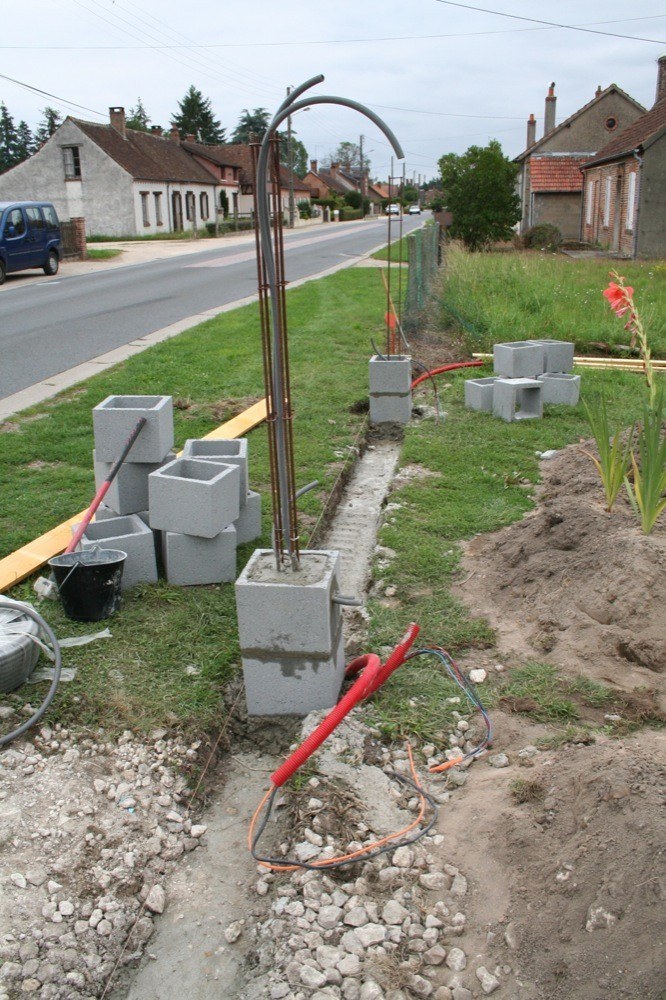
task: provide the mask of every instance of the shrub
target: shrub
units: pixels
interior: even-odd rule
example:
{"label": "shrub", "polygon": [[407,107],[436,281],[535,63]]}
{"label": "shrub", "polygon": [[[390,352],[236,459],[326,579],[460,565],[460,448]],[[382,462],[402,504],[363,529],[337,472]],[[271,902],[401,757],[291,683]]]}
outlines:
{"label": "shrub", "polygon": [[297,206],[300,218],[304,219],[308,219],[312,218],[312,207],[309,201],[305,199],[298,201]]}
{"label": "shrub", "polygon": [[524,245],[526,248],[539,249],[545,249],[551,251],[555,251],[562,243],[562,235],[558,227],[550,223],[542,223],[534,226],[525,232],[524,237]]}

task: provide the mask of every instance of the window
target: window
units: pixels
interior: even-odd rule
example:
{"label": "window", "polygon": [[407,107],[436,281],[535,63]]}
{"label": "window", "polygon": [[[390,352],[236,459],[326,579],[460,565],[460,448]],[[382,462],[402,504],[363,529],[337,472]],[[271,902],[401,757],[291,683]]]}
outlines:
{"label": "window", "polygon": [[592,223],[592,219],[594,195],[594,182],[591,180],[587,182],[586,195],[586,224],[590,225]]}
{"label": "window", "polygon": [[[20,208],[14,209],[8,214],[6,224],[6,233],[10,238],[22,236],[26,233],[26,228],[23,214]],[[14,232],[10,234],[9,229],[10,225],[14,228]]]}
{"label": "window", "polygon": [[26,207],[26,214],[28,222],[28,228],[32,231],[40,231],[44,229],[44,221],[40,209],[36,207]]}
{"label": "window", "polygon": [[204,220],[208,219],[209,215],[209,207],[208,194],[203,191],[200,195],[200,214],[202,219]]}
{"label": "window", "polygon": [[162,192],[154,192],[153,195],[154,199],[155,217],[157,226],[163,226],[162,205]]}
{"label": "window", "polygon": [[57,229],[59,226],[59,222],[54,208],[50,205],[45,205],[42,209],[46,224],[47,229]]}
{"label": "window", "polygon": [[78,146],[71,146],[62,148],[65,174],[65,179],[76,179],[81,177],[80,151]]}
{"label": "window", "polygon": [[150,225],[149,207],[149,192],[140,192],[142,212],[142,216],[143,224],[146,227]]}
{"label": "window", "polygon": [[605,128],[609,131],[614,131],[617,127],[617,119],[613,116],[611,116],[606,119],[605,124]]}
{"label": "window", "polygon": [[188,191],[185,198],[186,212],[186,216],[187,220],[191,221],[195,221],[195,197],[193,191]]}
{"label": "window", "polygon": [[611,194],[612,186],[612,178],[609,174],[606,178],[603,217],[603,227],[608,228],[610,221]]}
{"label": "window", "polygon": [[634,223],[635,204],[636,182],[636,172],[632,171],[629,175],[629,183],[627,200],[626,221],[626,230],[633,233]]}

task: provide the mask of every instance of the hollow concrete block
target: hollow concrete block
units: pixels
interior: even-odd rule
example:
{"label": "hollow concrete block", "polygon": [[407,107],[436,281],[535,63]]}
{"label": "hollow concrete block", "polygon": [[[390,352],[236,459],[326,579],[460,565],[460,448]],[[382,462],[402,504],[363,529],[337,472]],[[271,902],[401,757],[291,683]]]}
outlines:
{"label": "hollow concrete block", "polygon": [[392,423],[407,424],[411,418],[412,404],[411,393],[404,395],[386,395],[376,396],[370,395],[369,404],[369,415],[370,423],[375,424]]}
{"label": "hollow concrete block", "polygon": [[345,661],[343,634],[341,628],[330,653],[327,657],[274,655],[257,653],[250,655],[243,655],[242,662],[248,714],[252,716],[265,715],[269,716],[295,714],[303,717],[313,711],[330,709],[336,704],[344,677]]}
{"label": "hollow concrete block", "polygon": [[149,507],[151,528],[210,538],[215,537],[239,517],[239,488],[240,470],[237,466],[186,458],[179,458],[155,471],[149,477]]}
{"label": "hollow concrete block", "polygon": [[[175,459],[175,454],[169,453],[163,462],[153,463],[123,463],[105,496],[105,506],[118,515],[135,514],[148,508],[148,476],[166,462]],[[100,461],[97,457],[95,448],[93,451],[93,461],[96,489],[100,488],[112,468],[112,463]]]}
{"label": "hollow concrete block", "polygon": [[248,442],[244,439],[188,439],[185,443],[181,456],[183,458],[192,458],[238,466],[241,472],[239,500],[241,508],[244,504],[249,490],[248,471]]}
{"label": "hollow concrete block", "polygon": [[542,389],[542,383],[536,379],[518,378],[513,379],[503,378],[498,378],[494,384],[493,405],[493,411],[494,415],[509,422],[542,417],[543,408]]}
{"label": "hollow concrete block", "polygon": [[465,406],[470,409],[480,411],[492,412],[493,408],[493,399],[494,385],[496,381],[496,377],[485,377],[487,378],[471,379],[466,380],[464,390]]}
{"label": "hollow concrete block", "polygon": [[542,385],[542,398],[544,404],[557,404],[573,406],[577,405],[580,395],[580,376],[562,373],[547,372],[537,378]]}
{"label": "hollow concrete block", "polygon": [[236,528],[230,525],[212,539],[172,532],[162,532],[162,555],[165,573],[168,582],[175,585],[202,585],[235,581],[236,575]]}
{"label": "hollow concrete block", "polygon": [[[137,515],[133,514],[94,522],[89,524],[79,544],[81,549],[88,550],[98,547],[102,549],[117,549],[127,553],[122,579],[122,589],[126,590],[141,582],[155,583],[158,577],[154,539],[152,531]],[[72,534],[77,529],[75,524],[72,529]]]}
{"label": "hollow concrete block", "polygon": [[411,384],[411,357],[404,355],[393,355],[383,358],[376,355],[369,360],[369,390],[371,394],[404,394],[410,392]]}
{"label": "hollow concrete block", "polygon": [[495,344],[493,349],[494,367],[495,374],[502,377],[511,379],[522,378],[535,378],[544,372],[544,352],[543,347],[532,341]]}
{"label": "hollow concrete block", "polygon": [[339,554],[333,551],[307,550],[301,552],[299,570],[276,570],[273,550],[256,549],[236,581],[236,598],[240,645],[244,655],[263,653],[329,657],[341,626],[341,607],[332,602],[332,596],[339,588]]}
{"label": "hollow concrete block", "polygon": [[237,535],[237,544],[240,545],[256,539],[261,535],[261,495],[253,491],[248,491],[246,495],[244,503],[240,510],[238,518],[234,523]]}
{"label": "hollow concrete block", "polygon": [[96,456],[99,462],[113,462],[118,458],[129,435],[140,417],[145,417],[147,422],[143,427],[129,453],[126,462],[131,463],[162,463],[174,444],[173,410],[172,396],[109,396],[93,409],[93,425]]}
{"label": "hollow concrete block", "polygon": [[543,351],[543,362],[542,373],[569,373],[573,367],[574,359],[574,343],[552,339],[538,339],[530,342],[540,346]]}

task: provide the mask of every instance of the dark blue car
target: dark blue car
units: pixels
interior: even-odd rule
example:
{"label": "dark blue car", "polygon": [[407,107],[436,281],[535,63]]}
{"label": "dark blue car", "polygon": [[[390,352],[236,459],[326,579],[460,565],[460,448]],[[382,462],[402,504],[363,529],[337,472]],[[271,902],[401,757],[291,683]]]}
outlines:
{"label": "dark blue car", "polygon": [[52,204],[44,202],[0,202],[0,285],[5,281],[6,274],[30,268],[42,268],[45,274],[51,276],[58,272],[61,255],[61,236],[60,225],[56,211]]}

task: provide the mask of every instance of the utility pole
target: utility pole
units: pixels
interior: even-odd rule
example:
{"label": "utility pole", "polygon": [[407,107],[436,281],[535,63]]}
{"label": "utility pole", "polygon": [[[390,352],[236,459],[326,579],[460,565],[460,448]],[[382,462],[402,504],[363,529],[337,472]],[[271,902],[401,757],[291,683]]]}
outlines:
{"label": "utility pole", "polygon": [[[290,114],[287,120],[287,158],[289,174],[288,182],[289,192],[288,210],[289,212],[289,229],[295,228],[295,201],[294,192],[292,142],[292,119]],[[287,87],[287,96],[291,93],[291,87]]]}
{"label": "utility pole", "polygon": [[361,208],[364,215],[365,202],[367,195],[367,187],[364,167],[363,146],[364,137],[361,133],[359,142],[360,156],[360,189],[362,200],[362,204]]}

